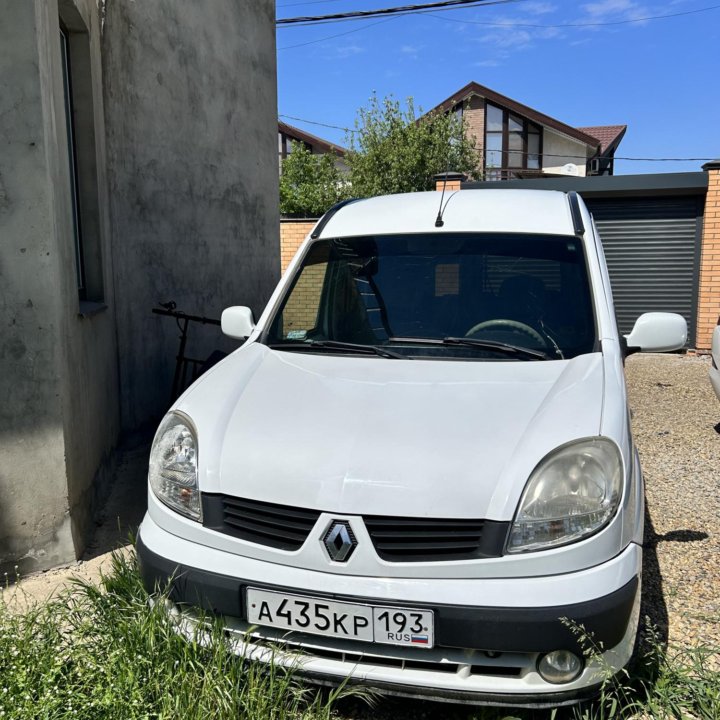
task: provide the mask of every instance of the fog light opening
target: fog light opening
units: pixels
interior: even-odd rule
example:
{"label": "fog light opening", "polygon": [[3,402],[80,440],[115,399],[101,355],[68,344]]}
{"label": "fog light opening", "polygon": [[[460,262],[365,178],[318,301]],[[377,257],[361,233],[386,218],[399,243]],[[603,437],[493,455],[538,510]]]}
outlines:
{"label": "fog light opening", "polygon": [[574,680],[579,676],[583,669],[584,663],[582,658],[567,650],[555,650],[544,655],[538,660],[537,670],[541,677],[546,681],[553,684],[561,684],[568,683]]}

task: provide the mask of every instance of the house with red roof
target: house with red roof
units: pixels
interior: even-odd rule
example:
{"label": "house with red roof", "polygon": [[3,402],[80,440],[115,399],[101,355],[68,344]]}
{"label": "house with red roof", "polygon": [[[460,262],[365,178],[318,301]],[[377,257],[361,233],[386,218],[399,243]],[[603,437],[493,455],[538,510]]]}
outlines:
{"label": "house with red roof", "polygon": [[476,174],[477,179],[500,180],[533,177],[612,175],[614,170],[614,154],[627,129],[626,125],[574,127],[475,82],[470,82],[431,110],[430,112],[452,112],[463,118],[469,135],[473,137],[480,156],[480,166]]}

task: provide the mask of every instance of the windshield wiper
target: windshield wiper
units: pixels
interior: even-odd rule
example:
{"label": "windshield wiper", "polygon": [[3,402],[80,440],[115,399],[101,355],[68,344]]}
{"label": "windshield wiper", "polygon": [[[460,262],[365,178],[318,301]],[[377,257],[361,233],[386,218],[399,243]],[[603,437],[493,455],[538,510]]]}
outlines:
{"label": "windshield wiper", "polygon": [[544,352],[506,343],[466,337],[446,337],[442,339],[442,344],[453,345],[464,345],[476,347],[493,351],[503,352],[509,355],[515,355],[529,359],[552,360],[551,356]]}
{"label": "windshield wiper", "polygon": [[267,345],[272,349],[288,350],[311,351],[321,349],[332,351],[337,350],[346,351],[351,353],[376,355],[384,358],[403,359],[408,359],[406,356],[388,349],[375,345],[368,345],[353,343],[331,340],[309,340],[311,341],[276,343]]}
{"label": "windshield wiper", "polygon": [[496,351],[528,358],[547,360],[554,359],[549,355],[541,351],[505,343],[466,337],[451,337],[442,338],[402,337],[390,337],[389,341],[394,343],[403,344],[448,345],[463,345],[476,347],[493,351]]}

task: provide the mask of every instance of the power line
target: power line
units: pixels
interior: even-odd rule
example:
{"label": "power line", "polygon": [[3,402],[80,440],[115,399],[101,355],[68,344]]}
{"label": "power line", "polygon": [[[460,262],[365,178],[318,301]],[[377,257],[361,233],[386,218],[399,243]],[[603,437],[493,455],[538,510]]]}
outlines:
{"label": "power line", "polygon": [[365,30],[374,26],[386,23],[396,19],[396,17],[390,17],[379,21],[358,27],[348,31],[327,36],[313,40],[301,43],[279,47],[276,50],[283,50],[297,48],[319,43],[328,40]]}
{"label": "power line", "polygon": [[[674,157],[665,157],[661,158],[618,156],[614,156],[613,159],[618,160],[644,162],[703,162],[712,161],[716,159],[712,157],[686,157],[682,158]],[[358,130],[336,125],[320,122],[280,113],[279,117],[284,118],[311,125],[340,130],[349,133],[355,133],[359,132]],[[519,151],[510,151],[517,155],[540,155],[545,158],[564,158],[572,160],[577,159],[588,161],[587,156],[546,153],[532,153],[517,150]],[[488,151],[491,152],[500,152],[498,151]]]}
{"label": "power line", "polygon": [[285,7],[290,7],[306,5],[323,4],[330,2],[338,2],[343,0],[306,0],[303,2],[283,3],[279,3],[275,6],[278,8]]}
{"label": "power line", "polygon": [[419,12],[416,14],[421,14],[436,18],[441,20],[463,24],[472,24],[495,27],[518,28],[566,28],[612,26],[683,16],[705,12],[718,9],[720,5],[716,5],[703,8],[675,13],[614,21],[574,23],[554,24],[538,24],[507,22],[503,23],[471,20],[460,20],[429,12]]}
{"label": "power line", "polygon": [[[408,11],[362,27],[300,43],[280,47],[276,50],[283,50],[304,47],[358,32],[397,18],[410,14],[425,15],[441,20],[462,24],[470,24],[502,28],[524,28],[543,29],[554,28],[558,29],[567,28],[613,26],[684,16],[720,9],[720,4],[699,9],[669,14],[614,21],[578,23],[549,24],[481,21],[473,20],[461,20],[423,10]],[[487,5],[503,4],[525,0],[487,0],[482,4]],[[463,5],[445,8],[446,10],[463,9]],[[338,0],[312,0],[316,2],[333,2]],[[315,23],[303,23],[295,26],[302,27]],[[347,19],[363,19],[361,16]],[[328,22],[339,22],[340,20],[326,21]]]}
{"label": "power line", "polygon": [[276,19],[276,26],[283,26],[290,25],[303,26],[328,23],[349,20],[366,19],[381,16],[412,14],[433,9],[453,9],[483,5],[505,4],[512,2],[523,2],[527,0],[437,0],[429,3],[390,7],[364,11],[355,11],[315,16],[304,16]]}
{"label": "power line", "polygon": [[285,114],[279,114],[279,117],[297,121],[312,125],[314,125],[328,128],[342,130],[346,132],[357,132],[345,127],[330,124],[314,121],[308,120],[301,118],[292,116]]}
{"label": "power line", "polygon": [[618,160],[652,162],[688,162],[692,161],[697,162],[701,162],[712,161],[714,158],[706,157],[676,158],[656,158],[634,157],[615,156],[614,159]]}

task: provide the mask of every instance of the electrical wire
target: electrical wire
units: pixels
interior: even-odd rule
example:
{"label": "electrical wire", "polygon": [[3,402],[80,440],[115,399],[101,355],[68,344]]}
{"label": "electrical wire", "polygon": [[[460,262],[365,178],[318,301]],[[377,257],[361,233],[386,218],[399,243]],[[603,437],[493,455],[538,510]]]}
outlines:
{"label": "electrical wire", "polygon": [[306,5],[323,4],[331,2],[339,2],[343,0],[306,0],[303,2],[283,3],[279,3],[275,6],[278,8],[299,6]]}
{"label": "electrical wire", "polygon": [[[300,43],[278,47],[277,50],[285,50],[304,47],[358,32],[397,18],[412,14],[423,15],[448,22],[479,25],[487,27],[511,28],[551,29],[614,26],[651,21],[690,15],[720,9],[720,4],[698,9],[669,14],[622,20],[598,22],[551,24],[504,22],[481,21],[475,20],[461,20],[438,14],[425,10],[418,10],[410,11],[373,23],[351,30]],[[505,4],[525,0],[486,0],[483,5]],[[468,4],[445,8],[449,10],[467,8]],[[303,27],[316,23],[301,23],[294,27]],[[314,0],[314,2],[329,2],[338,0]],[[348,19],[365,19],[360,16]],[[339,19],[325,22],[339,22]]]}
{"label": "electrical wire", "polygon": [[464,8],[476,6],[483,6],[521,2],[525,2],[528,0],[436,0],[429,3],[390,7],[364,11],[355,11],[315,16],[304,16],[276,19],[276,27],[292,25],[301,27],[309,25],[324,24],[351,20],[366,19],[380,16],[413,14],[432,9],[440,9],[444,10]]}
{"label": "electrical wire", "polygon": [[[643,157],[613,156],[613,160],[618,160],[642,162],[701,162],[712,161],[716,159],[711,157],[686,157],[682,158],[674,157]],[[279,117],[311,125],[334,129],[343,131],[347,133],[355,133],[359,132],[358,130],[336,125],[314,121],[298,117],[280,113]],[[565,158],[571,160],[576,159],[586,161],[588,160],[587,156],[546,153],[532,153],[513,149],[512,153],[518,155],[539,155],[545,158]],[[501,152],[499,151],[488,151],[491,152]]]}
{"label": "electrical wire", "polygon": [[347,31],[331,35],[305,42],[279,47],[276,50],[284,50],[302,47],[322,42],[361,31],[382,24],[398,19],[396,17],[390,17]]}
{"label": "electrical wire", "polygon": [[536,28],[534,29],[593,27],[612,26],[671,18],[706,12],[719,9],[720,4],[703,8],[668,14],[613,21],[554,24],[539,24],[506,22],[502,23],[472,20],[460,20],[429,12],[419,11],[415,14],[425,15],[441,20],[463,24],[471,24],[495,27],[518,28]]}
{"label": "electrical wire", "polygon": [[342,130],[346,132],[356,132],[345,127],[309,120],[285,114],[279,114],[279,117],[297,121],[312,125],[335,129]]}

